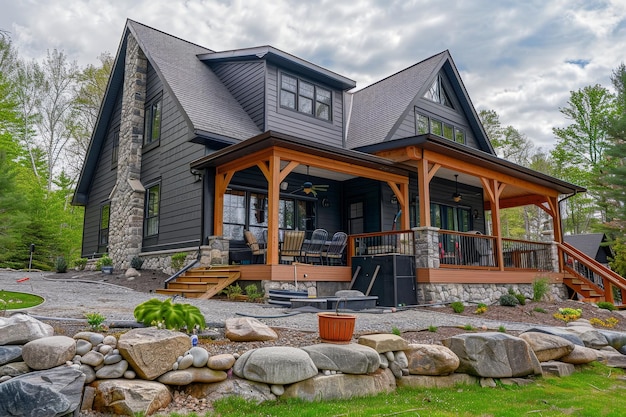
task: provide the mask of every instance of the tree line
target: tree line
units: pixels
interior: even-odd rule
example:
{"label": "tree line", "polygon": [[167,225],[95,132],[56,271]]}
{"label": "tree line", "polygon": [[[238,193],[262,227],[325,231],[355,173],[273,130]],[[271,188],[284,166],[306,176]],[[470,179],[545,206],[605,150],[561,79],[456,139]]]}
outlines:
{"label": "tree line", "polygon": [[0,32],[0,267],[23,268],[29,265],[32,247],[32,268],[52,270],[57,263],[68,262],[80,258],[83,220],[83,208],[71,206],[70,204],[113,63],[113,58],[106,52],[99,57],[100,64],[80,68],[61,51],[49,50],[42,62],[22,60],[6,32]]}

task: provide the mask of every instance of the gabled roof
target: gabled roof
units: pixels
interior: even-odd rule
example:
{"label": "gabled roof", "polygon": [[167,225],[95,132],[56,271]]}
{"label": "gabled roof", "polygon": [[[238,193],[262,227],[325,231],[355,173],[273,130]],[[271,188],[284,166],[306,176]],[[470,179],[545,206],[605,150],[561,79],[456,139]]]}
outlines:
{"label": "gabled roof", "polygon": [[86,155],[72,204],[86,204],[88,190],[97,166],[98,157],[105,139],[117,97],[122,88],[124,80],[125,59],[128,34],[132,33],[146,57],[159,76],[163,84],[187,121],[194,136],[229,145],[262,133],[249,116],[209,67],[198,59],[196,55],[213,53],[213,51],[131,20],[127,20],[98,117]]}
{"label": "gabled roof", "polygon": [[568,235],[563,236],[564,242],[574,247],[590,257],[597,260],[599,250],[605,251],[607,256],[611,256],[612,252],[610,247],[604,244],[609,241],[604,233],[592,233],[590,234]]}
{"label": "gabled roof", "polygon": [[352,102],[348,109],[347,146],[352,149],[375,144],[383,141],[390,140],[397,126],[405,119],[406,115],[413,112],[414,103],[421,97],[430,86],[439,72],[443,71],[447,76],[466,116],[474,132],[482,150],[489,153],[495,154],[462,82],[449,52],[446,50],[354,93],[352,98]]}
{"label": "gabled roof", "polygon": [[265,60],[280,66],[286,69],[298,72],[313,80],[344,91],[354,88],[357,85],[355,81],[312,63],[280,50],[271,46],[261,46],[257,47],[210,53],[199,55],[198,58],[203,61],[208,63],[245,61],[254,60]]}

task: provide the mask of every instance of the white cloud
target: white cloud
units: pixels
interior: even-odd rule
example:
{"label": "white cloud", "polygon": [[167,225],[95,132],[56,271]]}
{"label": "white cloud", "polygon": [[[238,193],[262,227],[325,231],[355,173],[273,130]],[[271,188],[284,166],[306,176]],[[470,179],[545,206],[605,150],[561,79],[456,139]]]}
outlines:
{"label": "white cloud", "polygon": [[268,44],[353,79],[362,87],[409,66],[443,50],[450,49],[475,107],[497,110],[502,123],[516,127],[539,146],[546,148],[553,145],[552,128],[567,124],[558,109],[566,104],[570,91],[598,83],[610,88],[610,73],[623,61],[626,48],[626,4],[620,0],[557,0],[546,2],[505,0],[497,2],[486,0],[459,2],[448,0],[407,0],[403,1],[371,0],[277,0],[269,2],[253,2],[246,0],[151,0],[119,1],[103,0],[27,1],[0,0],[0,29],[9,30],[21,56],[28,59],[42,59],[48,49],[59,48],[81,65],[97,62],[97,56],[104,51],[116,53],[125,22],[129,18],[214,50],[227,50]]}

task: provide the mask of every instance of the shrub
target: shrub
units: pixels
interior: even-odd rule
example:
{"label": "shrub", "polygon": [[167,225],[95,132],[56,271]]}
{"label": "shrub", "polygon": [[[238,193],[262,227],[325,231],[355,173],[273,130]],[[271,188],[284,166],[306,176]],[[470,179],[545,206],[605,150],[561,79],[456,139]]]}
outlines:
{"label": "shrub", "polygon": [[392,331],[391,333],[397,336],[401,336],[401,332],[399,328],[394,326],[392,327]]}
{"label": "shrub", "polygon": [[55,264],[55,271],[58,273],[63,273],[67,272],[67,263],[64,257],[59,255],[56,259]]}
{"label": "shrub", "polygon": [[92,313],[86,313],[85,316],[87,318],[87,322],[89,325],[91,330],[96,332],[99,331],[103,330],[103,328],[102,323],[106,320],[105,316],[104,316],[99,313],[96,312]]}
{"label": "shrub", "polygon": [[431,332],[437,332],[438,330],[437,326],[431,325],[428,327],[428,331]]}
{"label": "shrub", "polygon": [[525,305],[526,303],[526,298],[523,294],[519,293],[515,294],[515,296],[517,299],[520,305]]}
{"label": "shrub", "polygon": [[597,302],[597,306],[602,309],[607,309],[605,310],[613,311],[617,309],[613,303],[606,301],[599,301],[601,302]]}
{"label": "shrub", "polygon": [[474,314],[482,314],[486,312],[487,310],[487,305],[483,303],[479,303],[477,306],[476,311],[475,309]]}
{"label": "shrub", "polygon": [[88,261],[88,259],[86,258],[79,258],[73,261],[74,265],[77,269],[81,271],[84,270]]}
{"label": "shrub", "polygon": [[245,291],[249,301],[254,302],[261,300],[263,298],[263,294],[260,292],[255,284],[251,284],[245,287]]}
{"label": "shrub", "polygon": [[619,323],[618,319],[614,317],[610,317],[605,320],[600,319],[594,317],[589,320],[591,324],[595,326],[599,326],[608,328],[612,328]]}
{"label": "shrub", "polygon": [[137,256],[136,256],[131,259],[131,267],[137,270],[141,270],[144,260],[141,258]]}
{"label": "shrub", "polygon": [[509,293],[503,295],[499,298],[499,302],[501,306],[509,306],[514,307],[518,305],[519,301],[516,296]]}
{"label": "shrub", "polygon": [[464,330],[471,331],[475,330],[475,328],[470,324],[466,324],[463,328]]}
{"label": "shrub", "polygon": [[460,301],[454,301],[456,302],[452,302],[450,305],[454,312],[458,314],[463,313],[465,308],[464,304]]}
{"label": "shrub", "polygon": [[550,286],[548,277],[541,277],[533,280],[533,301],[537,302],[541,300],[549,291]]}
{"label": "shrub", "polygon": [[540,307],[535,307],[534,309],[533,307],[533,312],[546,313],[548,312],[544,309]]}
{"label": "shrub", "polygon": [[168,329],[180,330],[184,328],[189,332],[197,327],[201,329],[206,328],[206,323],[204,317],[198,308],[189,304],[173,304],[170,298],[163,301],[154,298],[136,306],[134,310],[134,316],[137,321],[147,326],[151,326],[164,327]]}
{"label": "shrub", "polygon": [[222,293],[226,295],[228,299],[233,300],[237,298],[239,296],[243,294],[243,291],[239,284],[234,284],[227,287],[223,290],[222,289]]}
{"label": "shrub", "polygon": [[184,265],[187,256],[187,252],[180,252],[171,256],[171,267],[175,270],[177,271],[181,269]]}
{"label": "shrub", "polygon": [[96,265],[96,269],[100,269],[104,266],[112,266],[113,262],[112,258],[110,258],[108,254],[103,254],[96,262],[95,267]]}
{"label": "shrub", "polygon": [[554,318],[565,321],[565,322],[574,321],[578,319],[582,316],[582,309],[564,308],[559,308],[558,313],[554,313],[553,316]]}
{"label": "shrub", "polygon": [[506,329],[505,327],[501,325],[501,326],[498,327],[498,332],[505,333],[506,333]]}

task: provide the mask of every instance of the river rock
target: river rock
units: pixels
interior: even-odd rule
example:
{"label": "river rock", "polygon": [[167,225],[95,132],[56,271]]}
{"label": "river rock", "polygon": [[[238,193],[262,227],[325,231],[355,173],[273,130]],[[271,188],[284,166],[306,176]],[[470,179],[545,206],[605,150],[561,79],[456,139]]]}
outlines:
{"label": "river rock", "polygon": [[239,378],[235,376],[223,381],[209,384],[196,383],[185,386],[184,391],[185,395],[190,395],[195,398],[205,398],[209,403],[219,399],[230,396],[236,396],[249,401],[253,401],[258,403],[266,401],[272,401],[276,400],[276,396],[271,391],[269,385],[262,383]]}
{"label": "river rock", "polygon": [[142,413],[147,416],[153,414],[161,408],[166,407],[171,401],[171,395],[169,389],[163,384],[154,381],[136,380],[113,379],[109,380],[96,380],[91,386],[95,388],[95,395],[93,403],[93,410],[104,413],[111,413],[117,415],[129,415],[131,416]]}
{"label": "river rock", "polygon": [[103,338],[102,343],[105,345],[110,346],[113,348],[115,348],[117,344],[117,340],[115,336],[111,335],[108,335]]}
{"label": "river rock", "polygon": [[170,371],[160,376],[157,380],[159,382],[168,385],[187,385],[193,383],[211,383],[223,381],[228,377],[225,371],[216,371],[205,367],[201,368],[191,367],[183,370]]}
{"label": "river rock", "polygon": [[414,375],[429,375],[433,376],[450,374],[458,368],[460,363],[459,359],[452,350],[444,346],[424,344],[410,344],[408,349],[404,351],[408,359],[408,364],[409,374]]}
{"label": "river rock", "polygon": [[481,377],[495,378],[519,377],[542,373],[541,368],[536,356],[528,344],[523,339],[499,332],[485,332],[483,333],[469,333],[457,335],[443,340],[443,345],[451,349],[461,362],[456,372],[469,374]]}
{"label": "river rock", "polygon": [[573,351],[575,345],[569,341],[559,336],[536,332],[524,332],[519,337],[528,343],[540,362],[544,362],[558,359],[569,354]]}
{"label": "river rock", "polygon": [[62,366],[42,371],[32,372],[12,378],[0,384],[0,416],[63,416],[76,410],[81,402],[84,381],[85,377],[83,373],[70,367]]}
{"label": "river rock", "polygon": [[309,401],[348,399],[356,397],[369,396],[376,395],[382,393],[389,393],[394,391],[396,387],[396,380],[390,370],[378,369],[375,373],[368,375],[337,374],[328,376],[320,375],[301,381],[285,387],[285,391],[281,398],[298,398],[302,400]]}
{"label": "river rock", "polygon": [[323,343],[300,348],[308,353],[316,367],[320,370],[330,370],[338,371],[349,374],[365,374],[373,372],[380,367],[380,362],[379,355],[373,348],[363,345],[353,343],[345,345],[339,345]]}
{"label": "river rock", "polygon": [[20,313],[7,317],[0,317],[0,345],[21,345],[40,338],[49,337],[54,335],[54,331],[53,327],[34,318],[28,315]]}
{"label": "river rock", "polygon": [[115,364],[123,360],[123,357],[118,353],[111,353],[107,355],[104,358],[103,364],[106,365],[110,365]]}
{"label": "river rock", "polygon": [[43,370],[53,368],[72,360],[75,355],[75,340],[66,336],[52,336],[31,341],[25,344],[22,349],[22,356],[27,365],[31,368],[37,370]]}
{"label": "river rock", "polygon": [[193,365],[193,361],[194,359],[192,355],[190,354],[186,354],[183,356],[177,361],[178,363],[177,369],[179,370],[183,370],[189,368]]}
{"label": "river rock", "polygon": [[104,356],[99,352],[94,351],[92,350],[83,355],[80,360],[82,364],[85,364],[94,367],[96,367],[100,365],[104,362]]}
{"label": "river rock", "polygon": [[218,354],[220,355],[209,356],[207,363],[207,367],[214,370],[227,370],[231,368],[234,364],[236,360],[232,354]]}
{"label": "river rock", "polygon": [[238,342],[261,341],[267,341],[279,339],[277,333],[272,329],[257,319],[250,317],[241,317],[239,318],[230,318],[225,320],[225,335],[229,340]]}
{"label": "river rock", "polygon": [[94,346],[101,344],[104,339],[105,336],[99,333],[86,331],[84,332],[80,332],[75,334],[73,337],[78,340],[79,339],[88,341]]}
{"label": "river rock", "polygon": [[199,346],[195,346],[190,349],[187,353],[193,357],[192,366],[197,367],[202,367],[206,366],[209,358],[209,354],[207,350]]}
{"label": "river rock", "polygon": [[88,341],[83,339],[76,339],[76,354],[82,356],[93,349],[93,345]]}
{"label": "river rock", "polygon": [[310,378],[318,374],[318,370],[315,366],[309,355],[303,350],[298,348],[281,346],[279,347],[267,347],[255,349],[245,352],[235,363],[233,371],[237,376],[254,381],[270,384],[289,384]]}
{"label": "river rock", "polygon": [[176,362],[178,357],[182,355],[191,348],[191,342],[189,337],[183,333],[169,330],[152,328],[141,328],[139,329],[134,329],[120,336],[118,343],[118,349],[123,358],[128,361],[130,365],[140,378],[147,380],[153,380],[171,369],[172,364]]}
{"label": "river rock", "polygon": [[379,353],[407,350],[408,344],[404,339],[399,336],[391,334],[372,334],[359,337],[358,343],[373,348]]}
{"label": "river rock", "polygon": [[22,361],[22,346],[16,346],[10,345],[12,346],[0,346],[0,365],[2,365],[13,362]]}
{"label": "river rock", "polygon": [[96,379],[115,379],[123,377],[124,374],[128,368],[128,363],[125,359],[119,362],[114,364],[104,366],[100,368],[96,371]]}
{"label": "river rock", "polygon": [[92,382],[96,379],[96,373],[94,369],[90,366],[88,365],[82,364],[79,366],[79,370],[85,374],[85,383],[86,385],[91,383]]}
{"label": "river rock", "polygon": [[13,377],[27,373],[31,370],[25,362],[13,362],[0,366],[0,377],[7,376]]}

